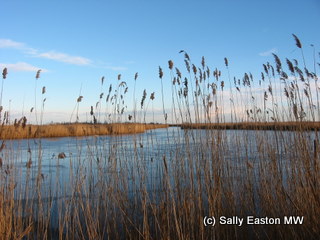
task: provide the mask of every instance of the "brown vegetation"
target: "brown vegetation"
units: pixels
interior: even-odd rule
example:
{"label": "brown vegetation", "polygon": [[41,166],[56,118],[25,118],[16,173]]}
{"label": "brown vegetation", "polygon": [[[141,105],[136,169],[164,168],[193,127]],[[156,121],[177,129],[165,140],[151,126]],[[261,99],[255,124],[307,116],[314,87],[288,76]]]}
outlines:
{"label": "brown vegetation", "polygon": [[76,137],[98,135],[108,135],[129,134],[142,133],[147,130],[159,128],[165,128],[169,125],[161,124],[152,124],[130,123],[124,123],[102,124],[95,124],[75,123],[73,124],[59,124],[41,125],[29,125],[25,127],[9,125],[2,126],[0,133],[0,139],[16,139],[39,138],[69,137]]}
{"label": "brown vegetation", "polygon": [[209,123],[203,124],[199,123],[191,124],[185,124],[177,125],[175,126],[179,126],[183,129],[218,129],[222,130],[226,129],[257,130],[280,130],[284,131],[289,130],[287,131],[300,130],[311,131],[320,130],[320,122],[309,122],[303,121],[305,122],[253,122],[231,123]]}

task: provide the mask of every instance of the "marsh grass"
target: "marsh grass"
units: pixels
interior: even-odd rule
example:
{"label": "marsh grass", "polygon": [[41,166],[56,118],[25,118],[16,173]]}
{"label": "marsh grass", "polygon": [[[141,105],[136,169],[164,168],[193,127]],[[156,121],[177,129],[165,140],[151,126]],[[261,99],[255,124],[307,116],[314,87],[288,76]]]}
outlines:
{"label": "marsh grass", "polygon": [[[245,73],[242,79],[229,77],[232,67],[226,58],[227,75],[217,69],[211,70],[202,57],[200,68],[196,66],[185,51],[181,51],[184,55],[186,73],[176,67],[171,59],[168,63],[170,73],[167,79],[164,71],[159,67],[164,122],[169,121],[164,105],[164,85],[166,80],[172,82],[173,124],[182,124],[182,129],[175,127],[162,130],[152,130],[145,134],[138,134],[130,137],[119,135],[133,128],[132,134],[155,127],[138,122],[137,103],[134,103],[133,124],[115,123],[126,118],[124,97],[127,87],[120,74],[114,92],[111,84],[106,94],[106,117],[115,125],[107,125],[98,123],[39,126],[17,124],[16,128],[6,125],[7,114],[2,117],[0,131],[2,138],[14,139],[20,136],[44,138],[52,136],[81,135],[85,138],[75,138],[75,154],[57,152],[50,163],[56,174],[45,175],[38,166],[33,166],[37,161],[37,147],[28,146],[27,156],[33,160],[31,164],[25,159],[21,149],[12,147],[6,139],[0,149],[1,158],[0,181],[0,239],[317,239],[320,235],[319,217],[320,213],[319,170],[319,104],[314,104],[319,90],[317,71],[301,70],[297,60],[286,60],[290,74],[285,73],[285,67],[278,56],[274,55],[275,66],[269,63],[264,64],[260,79],[256,81],[251,73]],[[218,224],[214,227],[205,227],[202,220],[206,216],[234,216],[245,217],[249,216],[282,218],[286,216],[304,216],[304,222],[300,225],[258,225],[228,226]],[[149,103],[144,102],[147,96],[145,91],[141,107],[146,106],[140,118],[143,123]],[[97,111],[99,121],[102,100],[99,96],[99,108],[91,108],[93,117]],[[116,136],[108,138],[88,136],[109,134],[111,130]],[[294,37],[298,48],[302,49],[301,41]],[[59,165],[70,165],[66,173]],[[81,101],[80,95],[76,104],[77,112]],[[230,122],[226,118],[229,110]]]}
{"label": "marsh grass", "polygon": [[165,124],[155,124],[133,123],[122,123],[100,124],[83,123],[65,124],[34,125],[23,126],[18,123],[15,125],[7,125],[2,127],[2,130],[0,135],[1,139],[23,139],[48,138],[71,137],[83,137],[95,135],[108,135],[131,134],[142,133],[147,130],[161,128],[165,128],[169,126]]}

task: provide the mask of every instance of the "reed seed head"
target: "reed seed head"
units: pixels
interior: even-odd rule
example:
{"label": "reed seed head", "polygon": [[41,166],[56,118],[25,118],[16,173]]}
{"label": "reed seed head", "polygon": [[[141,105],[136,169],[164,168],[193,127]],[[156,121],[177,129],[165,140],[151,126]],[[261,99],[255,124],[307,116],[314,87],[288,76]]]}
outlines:
{"label": "reed seed head", "polygon": [[196,76],[197,72],[197,68],[193,63],[192,65],[193,72]]}
{"label": "reed seed head", "polygon": [[150,99],[153,100],[155,99],[155,92],[152,92],[150,96]]}
{"label": "reed seed head", "polygon": [[147,89],[144,89],[142,98],[141,103],[141,108],[143,108],[144,102],[146,98],[147,95],[146,90]]}
{"label": "reed seed head", "polygon": [[185,64],[188,72],[190,73],[190,64],[189,63],[185,58],[184,62],[185,60]]}
{"label": "reed seed head", "polygon": [[272,72],[272,76],[275,77],[275,74],[273,66],[270,66],[271,72]]}
{"label": "reed seed head", "polygon": [[66,158],[66,154],[63,152],[62,152],[58,154],[58,159],[62,159]]}
{"label": "reed seed head", "polygon": [[289,69],[292,74],[294,74],[294,67],[291,61],[287,58],[286,61]]}
{"label": "reed seed head", "polygon": [[159,65],[159,78],[162,79],[163,77],[163,72],[161,67]]}
{"label": "reed seed head", "polygon": [[273,95],[272,92],[272,87],[273,86],[269,85],[268,90],[271,95]]}
{"label": "reed seed head", "polygon": [[91,106],[90,114],[92,117],[94,113],[93,110],[93,106]]}
{"label": "reed seed head", "polygon": [[36,74],[36,79],[39,79],[40,77],[40,75],[41,69],[39,69]]}
{"label": "reed seed head", "polygon": [[228,67],[228,59],[225,57],[224,59],[226,67]]}
{"label": "reed seed head", "polygon": [[184,55],[186,60],[190,61],[190,58],[188,54],[186,52],[185,55]]}
{"label": "reed seed head", "polygon": [[280,60],[278,56],[276,54],[272,53],[273,57],[274,56],[276,64],[276,69],[278,73],[279,74],[280,74],[282,65]]}
{"label": "reed seed head", "polygon": [[221,88],[223,91],[224,85],[224,81],[221,81]]}
{"label": "reed seed head", "polygon": [[172,70],[173,66],[174,65],[172,60],[170,60],[168,61],[169,69]]}
{"label": "reed seed head", "polygon": [[206,71],[207,75],[208,80],[210,77],[210,70],[208,66],[207,67]]}
{"label": "reed seed head", "polygon": [[205,68],[205,59],[203,55],[202,58],[201,64],[203,69]]}
{"label": "reed seed head", "polygon": [[83,97],[84,96],[80,96],[77,98],[77,102],[81,102]]}
{"label": "reed seed head", "polygon": [[266,65],[267,64],[263,64],[263,67],[266,74],[268,75],[268,69]]}
{"label": "reed seed head", "polygon": [[3,79],[6,79],[7,73],[8,75],[7,68],[4,68],[2,73]]}
{"label": "reed seed head", "polygon": [[24,129],[26,127],[27,119],[25,116],[22,118],[22,128]]}
{"label": "reed seed head", "polygon": [[298,37],[294,34],[292,34],[295,40],[296,44],[296,45],[298,48],[302,48],[302,45]]}
{"label": "reed seed head", "polygon": [[281,74],[281,78],[284,80],[288,79],[288,74],[287,76],[286,72],[282,71]]}
{"label": "reed seed head", "polygon": [[177,76],[180,78],[182,77],[180,70],[177,68],[175,68]]}

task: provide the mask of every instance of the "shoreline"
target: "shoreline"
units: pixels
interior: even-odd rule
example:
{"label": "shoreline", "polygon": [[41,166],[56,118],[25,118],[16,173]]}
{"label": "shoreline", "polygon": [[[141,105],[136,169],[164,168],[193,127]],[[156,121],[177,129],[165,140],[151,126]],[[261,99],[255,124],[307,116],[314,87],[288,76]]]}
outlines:
{"label": "shoreline", "polygon": [[159,124],[127,123],[96,124],[86,123],[73,123],[57,124],[35,125],[28,125],[24,126],[18,125],[6,125],[0,126],[0,139],[3,140],[25,139],[44,138],[78,137],[108,135],[118,135],[143,133],[148,130],[162,128],[175,127],[179,127],[186,130],[190,129],[209,130],[269,130],[292,131],[320,131],[320,122],[241,122],[236,123],[194,123],[172,124]]}

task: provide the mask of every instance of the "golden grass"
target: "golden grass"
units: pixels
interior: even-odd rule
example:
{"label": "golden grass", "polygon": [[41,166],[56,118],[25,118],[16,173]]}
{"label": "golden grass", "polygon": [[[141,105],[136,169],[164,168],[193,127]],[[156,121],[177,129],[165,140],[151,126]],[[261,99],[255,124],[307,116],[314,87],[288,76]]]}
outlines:
{"label": "golden grass", "polygon": [[98,135],[110,135],[129,134],[142,133],[147,130],[159,128],[165,128],[169,126],[165,124],[153,124],[131,123],[124,123],[102,124],[95,124],[75,123],[73,124],[59,124],[41,125],[29,125],[23,128],[22,126],[17,127],[13,125],[8,125],[2,126],[0,134],[0,139],[16,139],[39,138],[44,138],[67,137],[76,137]]}
{"label": "golden grass", "polygon": [[312,131],[316,130],[320,130],[320,122],[314,122],[305,121],[301,122],[253,122],[231,123],[204,123],[202,124],[200,123],[175,125],[179,126],[183,129],[231,129],[254,130],[307,130]]}

